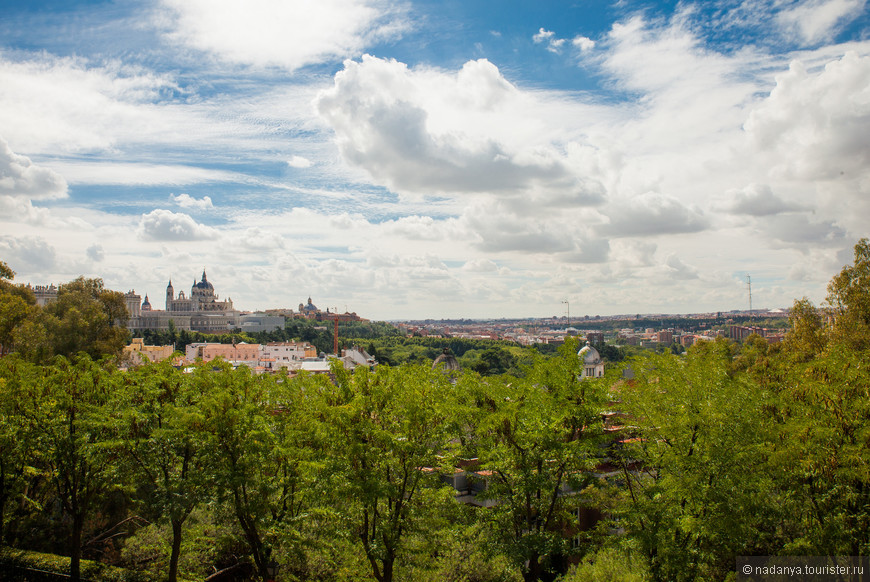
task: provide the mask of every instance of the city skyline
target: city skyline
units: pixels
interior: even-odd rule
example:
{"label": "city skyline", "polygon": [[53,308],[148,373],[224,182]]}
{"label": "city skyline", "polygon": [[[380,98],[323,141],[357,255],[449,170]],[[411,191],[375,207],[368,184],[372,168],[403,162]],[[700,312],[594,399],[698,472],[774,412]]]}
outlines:
{"label": "city skyline", "polygon": [[337,307],[375,320],[538,317],[570,314],[688,313],[746,309],[746,277],[751,273],[753,305],[784,308],[803,296],[822,303],[827,282],[848,262],[870,216],[870,21],[865,0],[639,1],[561,3],[345,0],[318,3],[266,0],[244,3],[192,0],[50,2],[0,3],[0,258],[17,272],[16,282],[61,283],[82,275],[103,278],[107,287],[160,299],[170,277],[179,289],[205,268],[220,295],[246,310],[291,307],[310,295],[322,309]]}

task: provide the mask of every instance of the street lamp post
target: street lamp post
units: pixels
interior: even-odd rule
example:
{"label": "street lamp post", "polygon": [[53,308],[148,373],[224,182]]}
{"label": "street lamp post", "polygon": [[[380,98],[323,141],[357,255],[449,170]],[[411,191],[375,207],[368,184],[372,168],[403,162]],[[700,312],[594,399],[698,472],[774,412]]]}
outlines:
{"label": "street lamp post", "polygon": [[278,572],[280,567],[278,563],[274,560],[270,560],[266,565],[267,574],[269,578],[269,582],[276,582]]}
{"label": "street lamp post", "polygon": [[567,332],[567,328],[570,327],[570,304],[569,300],[564,300],[560,303],[566,304],[567,308],[567,320],[568,322],[566,328],[566,334]]}

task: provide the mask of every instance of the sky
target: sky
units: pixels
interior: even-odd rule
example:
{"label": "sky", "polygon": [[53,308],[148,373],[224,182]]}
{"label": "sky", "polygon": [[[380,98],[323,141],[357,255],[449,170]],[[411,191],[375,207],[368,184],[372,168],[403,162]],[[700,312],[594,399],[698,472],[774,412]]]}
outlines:
{"label": "sky", "polygon": [[870,20],[866,0],[710,0],[702,2],[627,0],[462,0],[220,0],[0,1],[0,259],[16,270],[16,283],[59,284],[81,275],[102,278],[108,288],[148,295],[155,308],[163,308],[167,282],[184,291],[206,271],[221,299],[231,298],[238,309],[294,308],[311,297],[316,306],[373,319],[505,318],[724,311],[749,308],[747,277],[751,277],[753,308],[787,307],[802,296],[823,303],[828,280],[852,259],[852,247],[870,231]]}

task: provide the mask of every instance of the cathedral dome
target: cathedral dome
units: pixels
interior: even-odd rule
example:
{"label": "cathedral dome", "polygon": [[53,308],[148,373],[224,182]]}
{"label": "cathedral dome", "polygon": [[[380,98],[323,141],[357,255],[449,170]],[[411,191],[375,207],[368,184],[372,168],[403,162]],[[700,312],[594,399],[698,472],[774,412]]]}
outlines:
{"label": "cathedral dome", "polygon": [[213,290],[214,288],[211,283],[207,281],[206,273],[204,269],[202,276],[202,280],[199,282],[194,284],[194,288],[204,290]]}
{"label": "cathedral dome", "polygon": [[597,365],[602,363],[601,357],[598,351],[587,341],[585,346],[578,351],[578,357],[581,358],[586,365]]}

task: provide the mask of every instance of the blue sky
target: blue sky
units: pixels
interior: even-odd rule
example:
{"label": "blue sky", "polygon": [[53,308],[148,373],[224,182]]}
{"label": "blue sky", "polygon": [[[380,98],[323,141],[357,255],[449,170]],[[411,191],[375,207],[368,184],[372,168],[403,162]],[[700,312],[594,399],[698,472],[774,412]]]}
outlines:
{"label": "blue sky", "polygon": [[569,300],[572,315],[713,311],[748,307],[745,276],[752,274],[754,306],[782,307],[803,296],[822,302],[827,281],[851,258],[851,246],[867,233],[870,212],[870,47],[867,0],[769,0],[697,2],[579,1],[575,2],[276,0],[156,0],[139,2],[0,2],[0,257],[18,272],[17,280],[37,284],[64,282],[81,274],[102,277],[110,288],[147,294],[159,308],[169,277],[180,290],[206,268],[218,292],[243,309],[293,307],[311,295],[317,306],[351,310],[374,319],[561,316]]}

